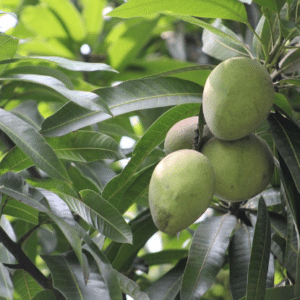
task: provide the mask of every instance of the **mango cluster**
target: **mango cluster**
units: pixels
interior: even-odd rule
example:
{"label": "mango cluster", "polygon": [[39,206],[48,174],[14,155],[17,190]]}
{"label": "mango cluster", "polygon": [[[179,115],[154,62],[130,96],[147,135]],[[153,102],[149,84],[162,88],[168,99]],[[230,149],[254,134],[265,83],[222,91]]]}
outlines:
{"label": "mango cluster", "polygon": [[198,127],[198,117],[187,118],[175,124],[167,134],[164,145],[167,156],[163,158],[155,168],[150,181],[149,190],[149,204],[154,222],[159,229],[168,234],[174,234],[186,228],[196,221],[205,212],[214,196],[225,201],[239,201],[246,200],[255,196],[264,190],[271,181],[274,168],[274,160],[273,155],[266,142],[253,133],[257,130],[267,118],[273,105],[274,91],[271,79],[266,69],[257,61],[249,58],[239,57],[229,59],[219,64],[208,77],[204,87],[202,104],[204,117],[206,122],[201,139],[203,145],[201,152],[193,150],[195,139],[195,132]]}

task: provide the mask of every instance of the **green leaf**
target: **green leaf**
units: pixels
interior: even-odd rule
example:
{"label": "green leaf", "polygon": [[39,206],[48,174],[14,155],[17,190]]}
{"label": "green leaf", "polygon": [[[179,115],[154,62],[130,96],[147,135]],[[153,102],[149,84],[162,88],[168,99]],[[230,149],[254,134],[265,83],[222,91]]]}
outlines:
{"label": "green leaf", "polygon": [[66,87],[63,82],[60,81],[53,77],[49,76],[40,75],[20,74],[16,74],[18,75],[13,75],[5,77],[0,78],[0,81],[15,81],[25,83],[31,83],[41,87],[45,89],[49,89],[59,95],[62,99],[69,100],[89,110],[102,111],[107,114],[111,114],[105,102],[99,97],[94,93],[85,91],[71,90]]}
{"label": "green leaf", "polygon": [[238,300],[246,295],[247,279],[250,260],[252,239],[253,239],[254,229],[243,224],[239,228],[235,230],[231,240],[229,251],[230,273],[230,288],[233,300]]}
{"label": "green leaf", "polygon": [[[85,25],[80,13],[76,8],[72,1],[66,0],[42,0],[42,2],[47,4],[50,9],[56,16],[63,25],[68,34],[73,40],[77,41],[81,41],[85,38],[86,34],[86,30]],[[49,23],[47,27],[49,29]]]}
{"label": "green leaf", "polygon": [[275,93],[274,103],[282,109],[287,115],[291,116],[292,114],[292,108],[289,102],[285,96],[279,93]]}
{"label": "green leaf", "polygon": [[[143,20],[143,22],[139,19],[131,19],[118,24],[109,34],[106,39],[113,39],[114,42],[109,46],[108,51],[109,60],[112,67],[120,71],[122,69],[132,61],[145,46],[151,37],[151,33],[155,27],[157,23],[157,19],[147,20]],[[121,34],[117,36],[115,32],[120,32]]]}
{"label": "green leaf", "polygon": [[[247,51],[240,45],[242,41],[240,43],[236,43],[226,37],[220,36],[212,32],[205,28],[202,35],[202,40],[203,44],[202,51],[207,54],[219,60],[225,60],[237,56],[249,56]],[[222,31],[231,36],[236,40],[240,39],[235,33],[228,28],[222,24],[222,20],[218,19],[211,24],[216,28]]]}
{"label": "green leaf", "polygon": [[41,193],[47,200],[51,210],[51,212],[46,212],[57,225],[61,230],[70,244],[76,254],[81,265],[84,269],[84,261],[82,253],[81,240],[78,233],[75,228],[75,221],[73,216],[68,206],[59,196],[52,192],[42,189],[38,189]]}
{"label": "green leaf", "polygon": [[230,236],[236,224],[236,217],[227,213],[226,215],[210,217],[199,223],[197,230],[195,231],[190,249],[187,263],[183,277],[181,291],[181,300],[195,300],[200,298],[210,287],[213,283],[217,274],[223,265],[225,258],[225,254],[229,245],[230,240]]}
{"label": "green leaf", "polygon": [[64,180],[68,180],[68,176],[64,167],[55,154],[53,150],[41,135],[30,125],[14,115],[0,108],[0,129],[5,132],[16,145],[33,160],[37,167],[41,168],[44,171],[50,176],[55,178]]}
{"label": "green leaf", "polygon": [[297,188],[298,192],[300,192],[300,149],[299,145],[300,135],[299,127],[296,122],[289,118],[284,117],[277,112],[274,114],[270,114],[268,119],[273,136],[278,150],[288,167]]}
{"label": "green leaf", "polygon": [[86,211],[82,211],[81,216],[90,224],[97,230],[103,234],[111,239],[121,243],[132,243],[132,237],[131,230],[129,226],[125,221],[120,213],[108,202],[100,195],[93,191],[89,190],[84,190],[80,192],[84,206],[82,208],[86,207]]}
{"label": "green leaf", "polygon": [[144,160],[164,139],[168,131],[174,124],[183,119],[189,117],[199,114],[199,104],[182,104],[174,107],[169,110],[159,118],[152,125],[146,132],[136,145],[132,154],[131,159],[124,169],[121,174],[112,179],[105,187],[103,191],[103,196],[115,206],[117,207],[121,204],[122,194],[129,185],[133,184],[130,180],[138,170]]}
{"label": "green leaf", "polygon": [[91,0],[83,0],[81,1],[82,9],[82,16],[85,22],[87,32],[87,36],[88,42],[92,44],[92,45],[97,41],[97,37],[99,37],[101,32],[104,25],[104,19],[102,13],[104,8],[106,4],[106,0],[101,0],[97,1]]}
{"label": "green leaf", "polygon": [[10,274],[7,268],[0,262],[0,297],[2,297],[12,299],[13,295],[14,288],[13,283],[10,277]]}
{"label": "green leaf", "polygon": [[103,282],[105,282],[106,287],[110,296],[109,300],[122,300],[122,295],[117,275],[115,271],[106,256],[100,250],[98,246],[83,229],[77,225],[77,229],[81,232],[81,235],[86,244],[85,247],[89,250],[93,257],[103,278]]}
{"label": "green leaf", "polygon": [[132,245],[128,244],[111,243],[107,250],[107,258],[111,261],[113,261],[112,264],[115,269],[121,272],[126,271],[129,269],[134,259],[139,251],[145,244],[149,239],[157,230],[157,229],[153,222],[149,209],[147,209],[141,213],[134,219],[129,223],[132,231],[133,237],[133,241]]}
{"label": "green leaf", "polygon": [[41,291],[42,291],[42,287],[25,271],[21,269],[15,271],[13,276],[14,292],[14,298],[18,299],[27,300],[32,300],[35,295]]}
{"label": "green leaf", "polygon": [[[273,299],[280,300],[296,300],[294,297],[294,286],[285,286],[283,287],[278,287],[274,288],[266,289],[265,293],[265,297],[264,300],[275,300]],[[246,297],[244,297],[239,300],[246,300]]]}
{"label": "green leaf", "polygon": [[296,86],[300,86],[300,79],[284,79],[279,82],[281,84],[291,84]]}
{"label": "green leaf", "polygon": [[[97,94],[106,102],[113,115],[116,116],[130,112],[143,109],[171,106],[186,103],[199,103],[201,100],[202,88],[198,85],[192,82],[176,78],[158,78],[134,80],[125,82],[113,87],[102,88],[94,91]],[[42,131],[44,135],[51,136],[63,135],[70,132],[89,125],[98,123],[111,117],[104,112],[92,112],[73,103],[67,103],[53,115],[46,119],[42,126]]]}
{"label": "green leaf", "polygon": [[[205,0],[199,1],[187,0],[183,2],[179,0],[166,0],[162,1],[148,0],[143,1],[137,0],[132,0],[120,6],[107,15],[110,15],[108,16],[125,18],[144,17],[159,13],[173,13],[205,18],[216,18],[229,19],[241,22],[247,22],[247,16],[243,4],[237,1],[229,0],[225,2],[221,0]],[[147,9],[143,8],[147,7]]]}
{"label": "green leaf", "polygon": [[[47,143],[51,146],[58,158],[75,162],[84,162],[84,163],[106,159],[122,159],[124,157],[119,150],[119,145],[109,136],[98,132],[86,131],[81,130],[81,131],[72,132],[62,137],[46,138]],[[21,171],[33,165],[33,161],[17,147],[14,147],[4,156],[0,163],[0,174],[3,174],[9,171]]]}
{"label": "green leaf", "polygon": [[33,127],[38,131],[41,129],[41,125],[44,119],[43,118],[39,112],[37,102],[31,100],[27,100],[27,101],[22,102],[17,106],[11,110],[10,109],[10,113],[12,113],[29,124]]}
{"label": "green leaf", "polygon": [[249,300],[253,299],[257,300],[261,299],[264,300],[265,291],[269,260],[270,253],[271,239],[270,219],[268,213],[263,197],[259,200],[258,215],[256,222],[251,253],[246,293],[246,299]]}
{"label": "green leaf", "polygon": [[[38,59],[39,60],[45,60],[51,62],[53,62],[62,68],[73,71],[90,72],[99,71],[103,71],[118,72],[112,68],[108,65],[103,63],[96,63],[90,62],[76,61],[68,59],[62,57],[48,56],[30,56],[32,57],[24,58],[25,59],[34,60]],[[99,3],[98,0],[97,3]]]}
{"label": "green leaf", "polygon": [[[18,44],[18,40],[14,38],[9,36],[2,33],[0,33],[0,61],[11,59],[15,55],[17,48]],[[0,69],[0,74],[5,67],[5,66],[1,66]]]}
{"label": "green leaf", "polygon": [[51,290],[44,290],[40,292],[35,295],[32,300],[56,300],[56,298],[54,294]]}
{"label": "green leaf", "polygon": [[279,13],[283,5],[285,4],[286,0],[252,0],[262,6],[270,9],[275,12],[277,12]]}
{"label": "green leaf", "polygon": [[201,27],[213,33],[214,35],[219,37],[219,40],[226,41],[226,44],[233,44],[237,46],[241,49],[243,48],[245,52],[246,54],[246,51],[250,57],[252,55],[249,49],[244,42],[239,39],[235,34],[229,33],[229,31],[224,31],[212,25],[194,17],[181,15],[182,14],[172,14],[173,18],[180,19],[184,21]]}
{"label": "green leaf", "polygon": [[2,212],[3,214],[15,217],[25,221],[29,223],[36,224],[34,225],[38,224],[38,216],[39,212],[35,209],[19,201],[12,199],[10,199],[5,205]]}
{"label": "green leaf", "polygon": [[184,249],[171,249],[169,250],[163,250],[158,252],[152,253],[147,253],[144,255],[140,257],[142,259],[146,261],[149,266],[156,265],[173,263],[179,260],[180,260],[188,255],[188,250]]}
{"label": "green leaf", "polygon": [[71,251],[66,254],[54,255],[43,255],[42,257],[50,270],[53,278],[54,287],[62,293],[67,299],[78,300],[97,299],[110,300],[107,288],[103,283],[103,278],[98,269],[93,259],[89,255],[85,254],[88,260],[89,270],[89,277],[87,281],[84,281],[84,277],[82,275],[82,270],[76,256]]}
{"label": "green leaf", "polygon": [[150,299],[151,300],[174,300],[177,295],[179,292],[182,280],[182,278],[186,264],[186,260],[185,259],[180,261],[177,265],[155,282],[150,285],[145,291],[148,295]]}
{"label": "green leaf", "polygon": [[146,293],[145,293],[140,290],[140,286],[134,281],[130,279],[126,276],[121,273],[117,272],[116,272],[119,284],[122,291],[124,293],[130,296],[135,300],[150,300]]}

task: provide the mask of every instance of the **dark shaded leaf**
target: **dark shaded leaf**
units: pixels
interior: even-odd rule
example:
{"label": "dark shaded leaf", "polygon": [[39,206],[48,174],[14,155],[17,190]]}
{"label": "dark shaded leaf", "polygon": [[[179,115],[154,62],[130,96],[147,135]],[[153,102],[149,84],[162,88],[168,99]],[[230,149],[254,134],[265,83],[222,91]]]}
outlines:
{"label": "dark shaded leaf", "polygon": [[[101,232],[104,235],[115,241],[125,243],[132,243],[132,237],[131,230],[129,226],[125,221],[121,214],[108,202],[100,195],[94,191],[88,190],[84,190],[80,192],[83,202],[85,206],[89,208],[86,212],[82,212],[81,215],[85,215],[83,218],[97,230]],[[84,208],[84,206],[81,207]]]}
{"label": "dark shaded leaf", "polygon": [[173,268],[164,275],[144,291],[149,295],[150,300],[173,300],[179,292],[186,263],[186,259],[185,259],[183,260],[182,260]]}
{"label": "dark shaded leaf", "polygon": [[246,299],[249,300],[253,299],[257,300],[261,299],[264,300],[269,261],[271,241],[271,237],[270,220],[267,209],[266,205],[262,197],[259,201],[257,221],[256,222],[251,253],[249,269],[248,275]]}
{"label": "dark shaded leaf", "polygon": [[250,262],[251,248],[254,231],[254,228],[242,224],[239,228],[235,230],[231,240],[229,251],[230,281],[230,287],[233,300],[238,300],[242,297],[246,295],[246,291],[248,274],[249,264]]}
{"label": "dark shaded leaf", "polygon": [[107,250],[106,254],[108,259],[112,262],[113,267],[117,270],[121,272],[125,271],[129,269],[134,259],[139,251],[156,231],[158,230],[154,224],[149,209],[147,209],[138,215],[136,218],[129,222],[132,231],[133,237],[133,244],[131,245],[129,244],[111,243]]}
{"label": "dark shaded leaf", "polygon": [[52,291],[50,290],[44,290],[40,292],[35,295],[32,300],[56,300],[56,298]]}
{"label": "dark shaded leaf", "polygon": [[4,131],[17,146],[34,161],[36,165],[43,170],[50,176],[55,178],[64,180],[68,180],[68,176],[64,167],[55,154],[53,150],[41,135],[30,125],[14,115],[13,114],[2,109],[0,109],[0,129]]}
{"label": "dark shaded leaf", "polygon": [[183,277],[181,292],[181,300],[194,300],[198,299],[210,288],[214,281],[217,274],[223,265],[225,259],[225,255],[230,241],[230,236],[236,224],[236,217],[227,213],[226,215],[210,217],[199,223],[198,227],[194,234],[189,254],[186,268]]}
{"label": "dark shaded leaf", "polygon": [[145,260],[149,266],[154,265],[166,264],[173,263],[187,256],[188,254],[188,250],[184,249],[172,249],[168,250],[165,250],[153,253],[146,253],[145,255],[141,256],[141,259]]}
{"label": "dark shaded leaf", "polygon": [[275,114],[271,113],[268,119],[273,136],[278,150],[285,162],[290,171],[299,193],[300,191],[300,162],[300,132],[299,125],[295,124],[296,121],[294,121],[290,118],[286,118],[277,112]]}

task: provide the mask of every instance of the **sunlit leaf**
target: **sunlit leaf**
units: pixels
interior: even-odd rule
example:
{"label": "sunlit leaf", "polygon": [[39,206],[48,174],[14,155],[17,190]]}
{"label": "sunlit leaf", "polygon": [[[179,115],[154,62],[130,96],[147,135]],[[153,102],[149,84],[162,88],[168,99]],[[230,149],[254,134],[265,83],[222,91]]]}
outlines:
{"label": "sunlit leaf", "polygon": [[[15,55],[17,48],[18,44],[18,40],[10,36],[0,33],[0,61],[10,59]],[[4,66],[0,66],[0,73],[6,67]]]}
{"label": "sunlit leaf", "polygon": [[52,91],[56,92],[62,99],[69,100],[89,110],[103,111],[106,114],[111,114],[105,102],[98,96],[94,93],[85,91],[71,90],[66,87],[63,82],[60,81],[53,77],[49,76],[41,75],[21,74],[17,74],[9,76],[0,78],[0,81],[16,81],[24,83],[28,82]]}
{"label": "sunlit leaf", "polygon": [[13,276],[14,292],[16,296],[23,300],[32,300],[33,297],[42,290],[42,287],[25,271],[20,269],[21,270],[16,270]]}
{"label": "sunlit leaf", "polygon": [[[162,1],[148,0],[144,1],[136,0],[132,0],[126,3],[109,13],[109,16],[125,18],[140,17],[144,17],[159,13],[166,12],[205,18],[217,18],[230,19],[241,22],[247,22],[247,17],[245,9],[243,5],[237,1],[229,0],[225,2],[221,0],[213,0],[199,1],[187,0],[183,2],[179,0],[166,0]],[[147,10],[142,8],[147,7]]]}
{"label": "sunlit leaf", "polygon": [[252,0],[255,2],[259,4],[264,7],[271,9],[272,11],[277,12],[279,13],[282,7],[286,1],[284,0]]}
{"label": "sunlit leaf", "polygon": [[[106,102],[110,110],[114,116],[120,115],[137,110],[177,105],[185,103],[200,103],[201,100],[202,88],[198,85],[192,82],[176,78],[167,78],[144,79],[128,81],[113,87],[103,88],[93,91]],[[111,116],[103,112],[92,112],[73,103],[67,103],[53,115],[46,119],[42,126],[42,131],[44,135],[51,136],[63,135],[70,132],[89,125],[103,121],[111,117]]]}

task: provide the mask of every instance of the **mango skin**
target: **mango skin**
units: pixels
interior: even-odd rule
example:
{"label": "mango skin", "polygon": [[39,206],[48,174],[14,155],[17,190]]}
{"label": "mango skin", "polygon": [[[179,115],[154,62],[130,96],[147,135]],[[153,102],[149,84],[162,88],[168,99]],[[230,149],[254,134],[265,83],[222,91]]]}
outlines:
{"label": "mango skin", "polygon": [[213,168],[211,164],[205,156],[199,152],[189,149],[184,149],[173,152],[162,159],[155,168],[152,175],[149,186],[149,205],[153,220],[158,229],[167,234],[173,235],[183,230],[192,224],[203,214],[210,204],[215,188],[215,177]]}
{"label": "mango skin", "polygon": [[[198,128],[198,116],[196,117],[190,117],[182,120],[173,125],[167,134],[165,139],[164,146],[165,154],[169,154],[178,150],[185,149],[192,149],[195,141],[196,134],[195,132]],[[202,139],[209,139],[213,135],[205,124],[203,130],[203,135]]]}
{"label": "mango skin", "polygon": [[225,141],[214,137],[207,142],[202,149],[202,153],[209,159],[215,170],[216,182],[215,196],[223,200],[232,201],[240,201],[249,199],[255,196],[264,190],[271,181],[274,169],[274,157],[269,147],[265,141],[253,134],[251,134],[239,140],[231,141]]}
{"label": "mango skin", "polygon": [[253,59],[242,57],[235,57],[222,62],[211,72],[206,81],[203,92],[203,113],[207,124],[213,135],[220,139],[227,140],[234,140],[239,139],[255,131],[267,118],[273,105],[274,97],[274,88],[270,77],[265,67]]}

